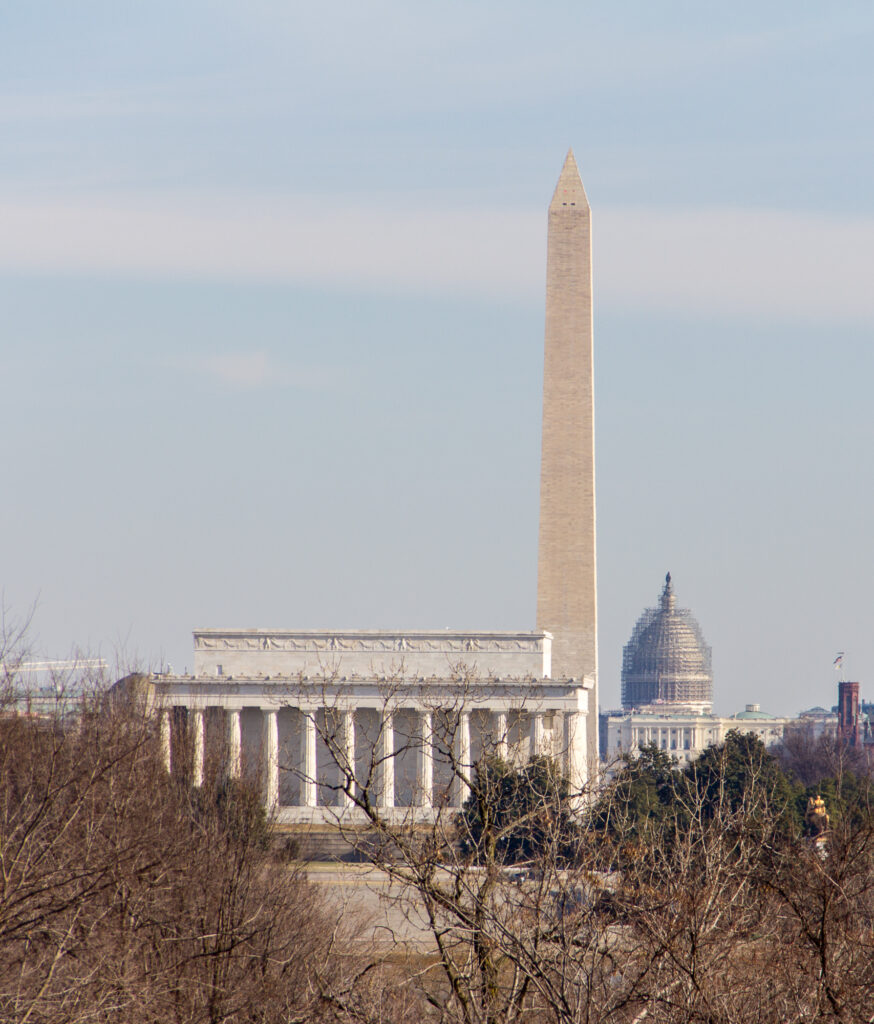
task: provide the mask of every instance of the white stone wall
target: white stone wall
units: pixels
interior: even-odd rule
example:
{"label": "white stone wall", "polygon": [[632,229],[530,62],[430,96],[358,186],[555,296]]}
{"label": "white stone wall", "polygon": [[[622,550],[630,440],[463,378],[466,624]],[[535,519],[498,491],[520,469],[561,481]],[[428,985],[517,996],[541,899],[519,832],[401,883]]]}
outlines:
{"label": "white stone wall", "polygon": [[755,734],[767,747],[782,741],[786,727],[798,721],[792,718],[744,719],[706,715],[632,714],[609,716],[607,722],[607,743],[606,760],[611,763],[624,754],[637,752],[641,746],[653,743],[683,763],[694,760],[709,746],[722,743],[730,730]]}
{"label": "white stone wall", "polygon": [[[521,762],[536,752],[560,759],[575,788],[584,789],[587,779],[586,720],[590,680],[575,682],[546,679],[433,677],[412,679],[314,677],[231,678],[216,675],[178,676],[152,676],[152,700],[161,719],[162,746],[167,770],[185,772],[199,786],[213,766],[232,775],[255,773],[263,785],[265,803],[280,822],[324,823],[355,819],[357,811],[338,787],[342,777],[335,751],[344,749],[355,768],[357,785],[367,785],[387,815],[402,820],[430,820],[435,813],[460,807],[467,795],[465,779],[485,750]],[[465,770],[452,771],[452,759]]]}
{"label": "white stone wall", "polygon": [[306,675],[408,678],[446,677],[464,671],[481,678],[496,677],[545,678],[551,675],[552,636],[547,632],[367,631],[363,630],[335,631],[245,630],[202,629],[194,631],[194,676],[265,677]]}

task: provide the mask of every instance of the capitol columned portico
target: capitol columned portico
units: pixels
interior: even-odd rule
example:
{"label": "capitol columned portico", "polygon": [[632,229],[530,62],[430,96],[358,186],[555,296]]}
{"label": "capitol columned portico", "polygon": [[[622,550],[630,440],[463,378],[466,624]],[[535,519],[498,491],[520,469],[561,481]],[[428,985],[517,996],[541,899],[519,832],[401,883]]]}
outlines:
{"label": "capitol columned portico", "polygon": [[582,789],[586,779],[588,694],[593,680],[557,680],[549,677],[552,637],[547,633],[458,633],[448,632],[205,630],[195,632],[195,669],[193,675],[152,675],[152,695],[160,715],[163,758],[168,770],[181,770],[176,749],[185,750],[184,763],[195,787],[202,784],[210,750],[221,760],[221,770],[233,779],[245,773],[259,777],[266,807],[280,824],[354,822],[361,814],[354,799],[367,799],[384,815],[416,821],[432,820],[443,809],[458,809],[466,798],[472,765],[487,751],[518,762],[538,754],[559,758],[574,788]]}

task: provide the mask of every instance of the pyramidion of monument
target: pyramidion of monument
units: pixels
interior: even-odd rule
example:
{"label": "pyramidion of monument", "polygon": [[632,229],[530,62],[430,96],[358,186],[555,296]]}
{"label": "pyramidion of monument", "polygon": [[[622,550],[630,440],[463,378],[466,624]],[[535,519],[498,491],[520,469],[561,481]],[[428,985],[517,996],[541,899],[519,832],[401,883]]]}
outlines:
{"label": "pyramidion of monument", "polygon": [[[589,205],[573,153],[568,152],[548,212],[542,452],[536,629],[515,632],[256,629],[196,629],[192,675],[156,674],[150,678],[159,716],[166,769],[193,772],[194,783],[203,778],[207,731],[219,732],[229,775],[238,775],[246,764],[258,764],[266,805],[281,825],[326,825],[357,821],[360,764],[373,765],[379,812],[404,820],[425,821],[462,805],[473,760],[491,747],[501,756],[522,761],[537,753],[559,758],[572,785],[581,795],[598,751],[591,252]],[[193,752],[194,764],[175,754],[178,744]]]}
{"label": "pyramidion of monument", "polygon": [[573,151],[569,149],[549,207],[550,212],[562,207],[585,210],[590,211],[589,203]]}

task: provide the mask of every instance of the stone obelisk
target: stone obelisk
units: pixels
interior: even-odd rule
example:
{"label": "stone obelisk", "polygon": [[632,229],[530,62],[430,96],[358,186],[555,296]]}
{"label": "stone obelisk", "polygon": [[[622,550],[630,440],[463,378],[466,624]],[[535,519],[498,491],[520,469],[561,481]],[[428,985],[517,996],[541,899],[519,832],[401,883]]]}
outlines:
{"label": "stone obelisk", "polygon": [[591,211],[572,150],[568,152],[549,210],[548,221],[546,311],[537,605],[537,628],[553,633],[552,678],[590,678],[594,684],[588,694],[587,745],[590,760],[598,756],[597,638],[595,518]]}

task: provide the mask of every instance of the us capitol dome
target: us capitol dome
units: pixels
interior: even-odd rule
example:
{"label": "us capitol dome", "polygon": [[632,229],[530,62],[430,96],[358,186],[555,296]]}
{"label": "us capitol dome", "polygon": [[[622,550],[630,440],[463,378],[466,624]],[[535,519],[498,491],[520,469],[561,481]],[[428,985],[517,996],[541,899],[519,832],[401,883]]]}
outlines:
{"label": "us capitol dome", "polygon": [[630,639],[623,649],[622,682],[622,704],[624,709],[637,708],[648,705],[681,705],[685,708],[707,713],[712,710],[713,682],[710,646],[706,643],[698,623],[688,609],[677,608],[671,577],[668,572],[658,607],[645,610],[635,626]]}

